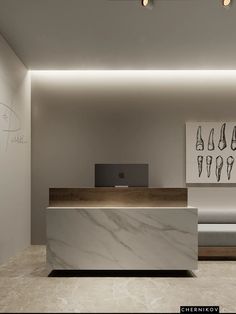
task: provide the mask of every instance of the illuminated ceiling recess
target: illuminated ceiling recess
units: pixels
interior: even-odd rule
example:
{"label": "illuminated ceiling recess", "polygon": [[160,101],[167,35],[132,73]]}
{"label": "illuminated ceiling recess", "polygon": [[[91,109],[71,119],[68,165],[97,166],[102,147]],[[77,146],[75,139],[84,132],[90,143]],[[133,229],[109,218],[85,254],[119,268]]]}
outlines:
{"label": "illuminated ceiling recess", "polygon": [[[153,3],[153,0],[141,0],[141,2],[142,6],[147,7],[151,4],[152,1]],[[222,1],[222,5],[225,6],[225,7],[230,5],[232,0],[220,0]]]}

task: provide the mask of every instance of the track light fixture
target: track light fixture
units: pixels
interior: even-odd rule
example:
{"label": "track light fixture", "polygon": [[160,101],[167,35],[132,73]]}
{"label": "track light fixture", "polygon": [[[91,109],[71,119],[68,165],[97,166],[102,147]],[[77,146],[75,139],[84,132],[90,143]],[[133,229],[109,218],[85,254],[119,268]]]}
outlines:
{"label": "track light fixture", "polygon": [[231,0],[224,0],[222,1],[224,6],[229,6],[231,4]]}
{"label": "track light fixture", "polygon": [[144,7],[148,6],[149,2],[149,0],[142,0],[142,4]]}
{"label": "track light fixture", "polygon": [[[141,0],[141,3],[143,7],[148,7],[150,4],[151,0]],[[225,7],[230,5],[232,0],[220,0],[222,1],[222,5],[225,6]]]}

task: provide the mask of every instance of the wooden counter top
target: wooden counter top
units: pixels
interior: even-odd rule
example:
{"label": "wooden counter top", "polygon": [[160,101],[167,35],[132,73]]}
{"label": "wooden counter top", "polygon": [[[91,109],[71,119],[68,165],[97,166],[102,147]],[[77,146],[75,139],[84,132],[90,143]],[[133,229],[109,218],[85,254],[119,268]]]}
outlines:
{"label": "wooden counter top", "polygon": [[81,207],[79,208],[94,207],[187,207],[187,188],[49,188],[49,207]]}

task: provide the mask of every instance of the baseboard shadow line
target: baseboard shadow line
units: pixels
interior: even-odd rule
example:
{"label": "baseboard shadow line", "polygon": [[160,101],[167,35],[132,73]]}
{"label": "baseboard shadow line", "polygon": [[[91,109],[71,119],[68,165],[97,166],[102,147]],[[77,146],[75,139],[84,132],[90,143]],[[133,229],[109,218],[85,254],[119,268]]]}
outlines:
{"label": "baseboard shadow line", "polygon": [[195,275],[192,271],[184,270],[52,270],[48,277],[178,277],[191,278],[195,277]]}

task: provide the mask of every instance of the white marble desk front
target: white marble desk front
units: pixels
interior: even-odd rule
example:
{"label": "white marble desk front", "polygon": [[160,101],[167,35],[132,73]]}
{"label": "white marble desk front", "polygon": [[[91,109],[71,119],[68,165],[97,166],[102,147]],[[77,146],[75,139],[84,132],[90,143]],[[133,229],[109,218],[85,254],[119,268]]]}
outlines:
{"label": "white marble desk front", "polygon": [[106,270],[193,270],[197,269],[198,253],[198,235],[197,231],[198,221],[198,208],[183,207],[109,207],[47,207],[47,262],[50,269]]}

